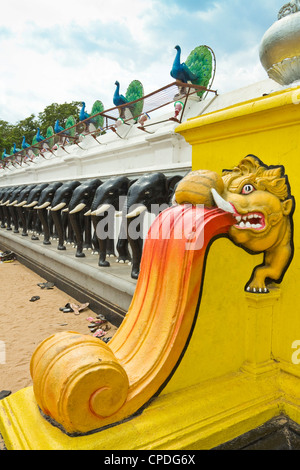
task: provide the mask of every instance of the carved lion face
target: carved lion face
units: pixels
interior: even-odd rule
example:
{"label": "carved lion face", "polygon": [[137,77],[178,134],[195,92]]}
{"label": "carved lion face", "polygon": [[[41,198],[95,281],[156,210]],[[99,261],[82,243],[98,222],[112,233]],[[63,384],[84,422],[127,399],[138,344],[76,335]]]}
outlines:
{"label": "carved lion face", "polygon": [[[258,252],[264,251],[274,245],[281,237],[281,231],[285,230],[287,221],[286,218],[292,210],[293,206],[292,199],[287,198],[287,190],[285,181],[278,172],[278,168],[269,170],[264,167],[260,167],[252,157],[247,157],[248,161],[244,160],[244,164],[232,172],[225,172],[223,177],[225,189],[222,197],[233,205],[236,222],[230,229],[229,234],[235,243],[240,244],[251,251]],[[255,167],[251,169],[249,165],[255,163]]]}

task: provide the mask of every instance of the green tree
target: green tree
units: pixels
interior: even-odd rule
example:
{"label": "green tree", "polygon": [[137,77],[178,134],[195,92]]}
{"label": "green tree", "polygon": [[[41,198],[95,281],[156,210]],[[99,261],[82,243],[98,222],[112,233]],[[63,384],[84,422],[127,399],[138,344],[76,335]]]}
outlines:
{"label": "green tree", "polygon": [[0,149],[2,149],[0,152],[2,154],[5,148],[7,154],[11,153],[10,152],[11,144],[11,137],[12,131],[14,126],[5,121],[1,120],[0,121]]}
{"label": "green tree", "polygon": [[81,107],[81,102],[75,101],[69,103],[65,103],[61,104],[53,103],[45,108],[44,111],[38,114],[38,120],[39,126],[43,135],[46,135],[47,130],[49,126],[54,127],[56,119],[58,119],[61,126],[64,127],[67,120],[69,116],[73,115],[77,123],[79,120],[79,114]]}
{"label": "green tree", "polygon": [[54,103],[46,107],[43,112],[40,112],[37,117],[33,114],[26,118],[18,122],[14,125],[10,124],[6,121],[0,120],[0,156],[6,148],[6,153],[10,154],[14,143],[16,143],[16,148],[21,148],[21,146],[23,137],[24,135],[27,143],[31,144],[33,139],[37,132],[37,128],[39,127],[42,135],[46,135],[48,127],[50,126],[54,127],[57,118],[63,128],[69,116],[73,115],[77,123],[79,120],[79,114],[81,107],[81,102],[73,101],[74,102],[60,104]]}

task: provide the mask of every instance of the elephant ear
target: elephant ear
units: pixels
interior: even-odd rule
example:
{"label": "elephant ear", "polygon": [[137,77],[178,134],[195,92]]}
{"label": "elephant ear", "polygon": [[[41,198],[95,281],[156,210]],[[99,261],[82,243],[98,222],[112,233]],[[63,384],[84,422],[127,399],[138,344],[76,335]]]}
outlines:
{"label": "elephant ear", "polygon": [[170,201],[172,198],[175,191],[176,187],[179,182],[183,177],[179,175],[175,175],[166,179],[167,190],[168,192],[168,200]]}

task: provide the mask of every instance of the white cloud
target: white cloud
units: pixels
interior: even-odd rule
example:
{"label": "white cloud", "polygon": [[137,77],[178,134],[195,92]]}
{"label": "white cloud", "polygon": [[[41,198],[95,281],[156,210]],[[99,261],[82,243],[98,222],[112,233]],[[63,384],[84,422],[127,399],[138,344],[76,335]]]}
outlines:
{"label": "white cloud", "polygon": [[[137,79],[142,81],[146,94],[171,82],[170,70],[174,57],[174,45],[182,42],[183,60],[194,46],[205,43],[212,46],[217,56],[217,73],[215,84],[221,93],[264,78],[266,74],[260,65],[258,54],[252,44],[257,40],[257,45],[261,37],[256,37],[257,31],[242,32],[240,44],[229,36],[237,2],[218,0],[211,2],[200,3],[199,11],[190,11],[186,2],[178,3],[162,0],[129,0],[125,2],[121,0],[91,0],[86,4],[79,0],[69,0],[45,2],[38,0],[11,0],[3,6],[0,18],[0,111],[0,119],[14,123],[32,114],[36,115],[53,102],[59,103],[84,100],[89,111],[96,99],[102,100],[106,108],[111,107],[115,80],[119,80],[123,94],[132,80]],[[274,22],[277,12],[274,7]],[[253,0],[258,5],[262,4],[257,0]],[[257,17],[252,16],[254,24]],[[240,26],[236,20],[237,31]],[[250,11],[255,11],[253,4]]]}

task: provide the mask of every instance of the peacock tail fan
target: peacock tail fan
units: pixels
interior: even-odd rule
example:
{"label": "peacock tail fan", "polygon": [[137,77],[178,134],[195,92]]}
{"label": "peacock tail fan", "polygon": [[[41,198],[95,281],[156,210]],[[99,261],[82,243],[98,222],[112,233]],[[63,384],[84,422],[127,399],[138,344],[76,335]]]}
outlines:
{"label": "peacock tail fan", "polygon": [[[99,100],[96,100],[92,108],[91,115],[93,116],[104,111],[104,107],[103,103]],[[96,128],[96,129],[103,128],[104,122],[104,117],[101,115],[99,115],[92,118],[92,122]]]}
{"label": "peacock tail fan", "polygon": [[[144,89],[142,83],[138,80],[133,80],[129,85],[126,92],[126,98],[129,102],[137,100],[143,97],[144,95]],[[133,105],[133,109],[131,109],[132,114],[134,118],[137,118],[143,112],[144,100],[142,100],[135,103]]]}
{"label": "peacock tail fan", "polygon": [[47,142],[50,148],[52,148],[55,142],[54,141],[54,130],[52,126],[49,126],[47,129],[46,134]]}
{"label": "peacock tail fan", "polygon": [[71,116],[68,117],[66,121],[65,128],[68,129],[68,133],[71,137],[75,137],[76,131],[76,127],[72,127],[76,125],[76,121],[75,117],[71,115]]}
{"label": "peacock tail fan", "polygon": [[[38,146],[39,144],[35,135],[32,140],[32,146]],[[39,153],[39,149],[37,148],[32,148],[33,153],[36,155],[40,154]]]}
{"label": "peacock tail fan", "polygon": [[[212,50],[208,46],[202,45],[195,48],[189,55],[185,62],[188,67],[198,78],[192,82],[193,84],[206,87],[207,89],[209,84],[214,73],[215,64],[214,63],[214,56]],[[201,91],[196,94],[201,98],[205,92],[205,91]]]}

